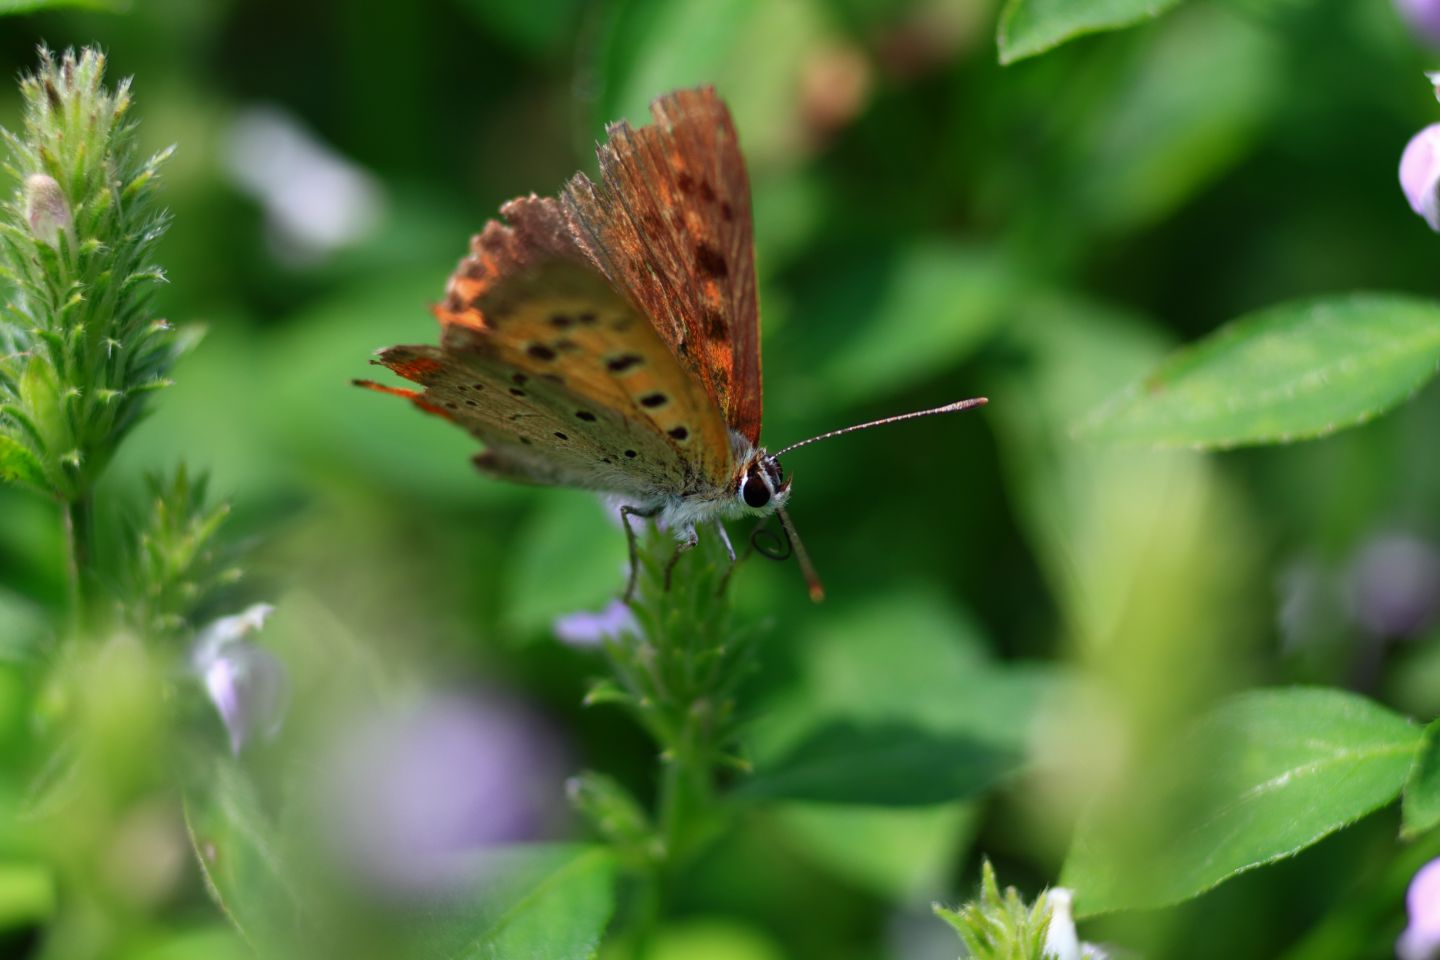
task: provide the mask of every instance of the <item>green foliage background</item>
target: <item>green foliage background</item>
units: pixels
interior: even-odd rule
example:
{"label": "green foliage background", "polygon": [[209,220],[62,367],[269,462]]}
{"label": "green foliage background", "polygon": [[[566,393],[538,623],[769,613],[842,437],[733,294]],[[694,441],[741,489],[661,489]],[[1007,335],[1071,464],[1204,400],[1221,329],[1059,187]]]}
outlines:
{"label": "green foliage background", "polygon": [[[928,906],[972,891],[983,850],[1004,880],[1031,894],[1060,879],[1071,835],[1093,797],[1144,783],[1143,758],[1203,707],[1236,690],[1300,682],[1352,687],[1423,723],[1440,714],[1440,636],[1390,648],[1372,671],[1366,639],[1334,614],[1306,645],[1283,644],[1277,622],[1284,573],[1300,561],[1341,572],[1368,537],[1390,530],[1440,538],[1440,396],[1432,384],[1390,415],[1322,440],[1213,455],[1109,446],[1075,427],[1106,400],[1123,408],[1110,432],[1183,445],[1233,446],[1154,433],[1155,411],[1111,399],[1180,344],[1277,303],[1370,289],[1409,295],[1429,323],[1440,243],[1406,207],[1394,171],[1407,137],[1440,114],[1419,71],[1435,64],[1386,4],[1362,0],[1211,0],[1000,67],[998,6],[985,0],[418,0],[406,3],[136,0],[121,11],[62,9],[0,19],[0,74],[32,68],[35,45],[101,44],[113,78],[134,74],[144,154],[178,142],[161,191],[175,218],[156,255],[173,282],[157,295],[162,316],[209,328],[103,480],[118,497],[141,489],[145,472],[184,459],[235,505],[231,525],[260,539],[256,563],[279,611],[267,639],[297,674],[297,701],[332,679],[334,650],[357,648],[396,684],[445,686],[458,678],[514,691],[551,719],[580,767],[606,771],[649,797],[653,748],[620,713],[580,706],[598,660],[557,646],[549,631],[555,615],[600,606],[619,589],[624,540],[585,493],[507,487],[474,474],[466,436],[402,403],[351,389],[376,347],[434,338],[428,310],[470,236],[510,196],[556,191],[612,119],[643,120],[649,99],[676,86],[713,81],[732,104],[752,169],[765,342],[766,440],[772,447],[850,422],[986,393],[986,411],[866,433],[795,453],[793,514],[829,588],[825,607],[812,607],[794,566],[751,559],[732,584],[738,613],[761,623],[750,748],[762,769],[833,724],[902,722],[936,739],[981,731],[1031,761],[984,795],[894,805],[916,773],[880,742],[850,765],[871,787],[840,804],[823,767],[766,787],[786,802],[757,807],[677,885],[658,955],[742,960],[953,956],[959,947]],[[1403,878],[1415,858],[1394,805],[1314,847],[1167,911],[1106,915],[1081,931],[1155,957],[1387,957],[1402,923]],[[299,264],[278,254],[260,210],[224,174],[229,124],[253,105],[279,106],[373,177],[386,201],[377,229],[332,257]],[[26,687],[24,665],[64,606],[64,558],[53,503],[0,486],[0,791],[13,800],[36,765],[26,732],[46,692]],[[189,866],[182,885],[135,924],[128,957],[244,956]],[[20,950],[38,942],[50,904],[44,880],[0,867],[0,939]],[[1007,58],[1136,17],[1118,1],[1096,22],[1038,28],[1044,2],[1009,4]],[[1365,419],[1424,381],[1433,358],[1396,373],[1396,395],[1322,413],[1313,431]],[[1178,383],[1179,396],[1210,404],[1225,392],[1225,371]],[[0,83],[0,123],[17,126],[18,94]],[[1264,424],[1246,423],[1233,443],[1274,438]]]}

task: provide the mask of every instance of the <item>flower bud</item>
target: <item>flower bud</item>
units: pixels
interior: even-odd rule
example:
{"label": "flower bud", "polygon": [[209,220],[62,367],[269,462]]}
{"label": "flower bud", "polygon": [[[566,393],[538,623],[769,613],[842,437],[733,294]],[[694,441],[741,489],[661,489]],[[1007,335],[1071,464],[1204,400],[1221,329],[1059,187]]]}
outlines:
{"label": "flower bud", "polygon": [[72,228],[72,219],[69,205],[59,184],[54,178],[44,174],[34,174],[25,179],[24,192],[26,218],[33,234],[43,242],[52,247],[57,246],[61,232],[70,233]]}
{"label": "flower bud", "polygon": [[1432,230],[1440,231],[1440,199],[1436,193],[1440,186],[1440,124],[1431,124],[1415,135],[1407,145],[1400,161],[1399,172],[1400,183],[1407,199],[1415,212],[1424,218]]}
{"label": "flower bud", "polygon": [[200,677],[226,728],[232,752],[236,754],[258,734],[269,738],[277,732],[287,704],[289,689],[288,676],[283,664],[273,653],[245,638],[261,627],[273,608],[265,604],[256,604],[239,614],[217,620],[205,629],[197,641],[192,659],[193,668]]}
{"label": "flower bud", "polygon": [[273,653],[253,643],[243,642],[228,647],[206,670],[204,676],[205,686],[227,729],[232,752],[238,755],[242,748],[258,734],[269,738],[277,732],[288,695],[288,679],[283,665]]}

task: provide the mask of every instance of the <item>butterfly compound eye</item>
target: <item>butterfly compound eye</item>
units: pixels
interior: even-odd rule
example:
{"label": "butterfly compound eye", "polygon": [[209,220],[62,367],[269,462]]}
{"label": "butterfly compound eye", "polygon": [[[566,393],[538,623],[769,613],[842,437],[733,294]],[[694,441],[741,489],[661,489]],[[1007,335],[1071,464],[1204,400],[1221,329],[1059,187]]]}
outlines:
{"label": "butterfly compound eye", "polygon": [[740,487],[740,495],[745,504],[754,509],[764,507],[771,499],[770,491],[762,479],[752,474],[746,476]]}

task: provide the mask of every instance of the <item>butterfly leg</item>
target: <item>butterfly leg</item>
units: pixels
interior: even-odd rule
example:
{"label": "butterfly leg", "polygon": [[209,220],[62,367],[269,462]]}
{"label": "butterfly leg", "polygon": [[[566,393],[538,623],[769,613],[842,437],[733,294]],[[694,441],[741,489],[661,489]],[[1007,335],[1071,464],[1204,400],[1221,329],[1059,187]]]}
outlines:
{"label": "butterfly leg", "polygon": [[717,595],[723,595],[731,577],[738,564],[737,556],[722,520],[716,519],[713,523],[717,534],[727,553],[729,560],[729,566],[723,576],[716,591]]}
{"label": "butterfly leg", "polygon": [[726,528],[721,520],[717,519],[712,521],[717,534],[726,551],[730,562],[732,566],[737,562],[737,555],[728,535]]}
{"label": "butterfly leg", "polygon": [[677,543],[676,549],[666,567],[664,581],[664,588],[668,592],[671,585],[672,574],[682,555],[695,547],[698,542],[698,536],[695,528],[692,524],[685,532],[684,538]]}
{"label": "butterfly leg", "polygon": [[[619,511],[621,521],[626,533],[630,568],[627,586],[622,597],[623,602],[629,604],[633,596],[638,576],[638,548],[636,534],[629,521],[631,516],[647,519],[655,517],[660,511],[660,507],[644,508],[622,505]],[[666,585],[668,591],[668,568],[667,570]]]}

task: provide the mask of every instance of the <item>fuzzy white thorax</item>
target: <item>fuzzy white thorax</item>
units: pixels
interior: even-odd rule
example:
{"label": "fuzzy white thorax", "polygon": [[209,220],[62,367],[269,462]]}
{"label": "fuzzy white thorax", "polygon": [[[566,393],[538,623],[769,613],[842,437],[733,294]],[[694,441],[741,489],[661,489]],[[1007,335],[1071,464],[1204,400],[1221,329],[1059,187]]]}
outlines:
{"label": "fuzzy white thorax", "polygon": [[[788,500],[789,486],[780,475],[778,464],[761,448],[757,447],[737,431],[731,430],[731,443],[735,471],[725,486],[687,495],[666,495],[647,500],[629,495],[613,494],[604,496],[608,506],[615,511],[626,505],[647,512],[655,511],[655,521],[681,541],[693,541],[695,528],[706,523],[749,516],[763,517],[771,514]],[[765,502],[760,506],[752,506],[742,497],[746,483],[761,485]],[[752,491],[752,497],[758,498],[757,491]]]}

